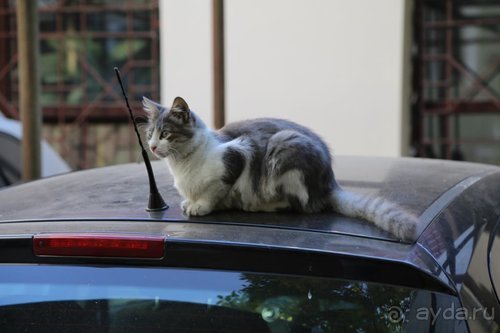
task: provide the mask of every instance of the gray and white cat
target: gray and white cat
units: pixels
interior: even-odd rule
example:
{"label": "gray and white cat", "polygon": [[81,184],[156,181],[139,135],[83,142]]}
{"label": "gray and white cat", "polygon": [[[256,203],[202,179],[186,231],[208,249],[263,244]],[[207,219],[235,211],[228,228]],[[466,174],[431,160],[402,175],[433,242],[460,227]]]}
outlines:
{"label": "gray and white cat", "polygon": [[308,213],[332,210],[351,217],[366,219],[403,240],[414,239],[417,219],[400,208],[378,197],[366,196],[343,190],[335,181],[329,149],[319,136],[303,126],[286,120],[267,118],[243,121],[229,124],[217,131],[209,129],[181,97],[176,97],[170,109],[146,98],[142,100],[150,122],[147,130],[149,149],[158,157],[166,160],[174,179],[174,185],[185,199],[182,203],[184,213],[191,216],[206,215],[216,210],[233,209],[255,212],[271,212],[285,210]]}

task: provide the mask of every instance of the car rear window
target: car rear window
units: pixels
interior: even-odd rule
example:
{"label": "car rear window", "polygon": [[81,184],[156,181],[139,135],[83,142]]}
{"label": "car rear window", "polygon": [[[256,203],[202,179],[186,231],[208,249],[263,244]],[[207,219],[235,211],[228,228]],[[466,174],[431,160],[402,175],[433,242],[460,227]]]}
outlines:
{"label": "car rear window", "polygon": [[[438,308],[457,307],[458,303],[454,297],[422,290],[365,282],[311,277],[188,269],[42,265],[0,265],[0,332],[124,332],[128,333],[141,332],[270,332],[275,333],[298,332],[404,332],[465,331],[467,325],[462,321],[431,316],[431,310],[437,313]],[[428,309],[428,318],[422,313],[417,317],[418,309]]]}

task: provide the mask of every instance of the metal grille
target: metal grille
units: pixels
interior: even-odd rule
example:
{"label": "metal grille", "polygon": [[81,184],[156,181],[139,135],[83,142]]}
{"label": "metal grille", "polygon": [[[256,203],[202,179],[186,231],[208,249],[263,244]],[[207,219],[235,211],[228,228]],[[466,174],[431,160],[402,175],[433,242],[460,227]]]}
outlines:
{"label": "metal grille", "polygon": [[414,61],[414,83],[413,129],[412,140],[418,156],[463,160],[463,159],[500,164],[500,150],[498,146],[500,139],[500,6],[497,0],[415,0],[415,11],[414,38],[417,51]]}
{"label": "metal grille", "polygon": [[[159,44],[158,1],[139,1],[135,0],[121,1],[75,0],[71,1],[39,0],[40,40],[39,62],[41,69],[41,101],[44,125],[44,136],[74,168],[79,169],[136,160],[137,146],[128,123],[128,118],[113,70],[116,65],[125,78],[132,107],[137,111],[141,109],[139,101],[143,95],[159,100]],[[0,110],[9,117],[18,118],[18,85],[15,1],[0,1]]]}

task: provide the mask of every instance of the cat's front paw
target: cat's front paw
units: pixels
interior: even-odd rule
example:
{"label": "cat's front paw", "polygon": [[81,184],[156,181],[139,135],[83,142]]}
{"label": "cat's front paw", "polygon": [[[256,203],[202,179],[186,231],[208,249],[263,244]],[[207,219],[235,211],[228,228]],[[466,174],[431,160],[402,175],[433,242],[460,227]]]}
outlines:
{"label": "cat's front paw", "polygon": [[198,202],[193,203],[187,200],[184,200],[181,205],[184,213],[189,216],[201,216],[209,214],[211,212],[211,208]]}
{"label": "cat's front paw", "polygon": [[191,204],[192,203],[188,200],[185,200],[181,202],[181,206],[183,213],[187,214],[187,210],[188,208]]}

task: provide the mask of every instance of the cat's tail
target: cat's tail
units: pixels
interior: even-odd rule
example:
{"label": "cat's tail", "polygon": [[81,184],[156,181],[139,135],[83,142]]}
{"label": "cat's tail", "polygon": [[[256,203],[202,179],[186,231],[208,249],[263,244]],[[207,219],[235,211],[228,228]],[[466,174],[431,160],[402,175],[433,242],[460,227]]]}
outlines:
{"label": "cat's tail", "polygon": [[356,193],[341,189],[338,185],[332,193],[331,198],[331,203],[335,211],[349,217],[365,219],[382,229],[389,232],[394,235],[400,240],[411,241],[416,239],[416,235],[418,222],[418,218],[398,205],[379,196],[368,195]]}

